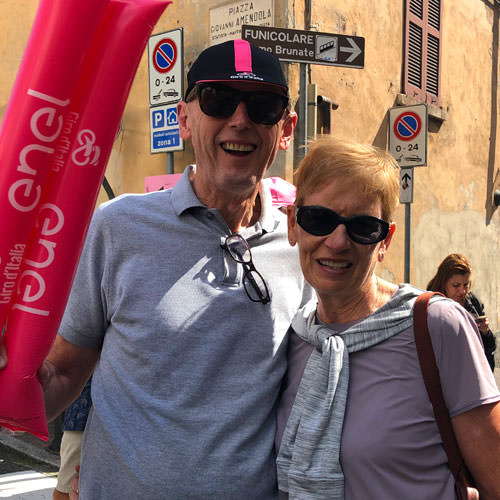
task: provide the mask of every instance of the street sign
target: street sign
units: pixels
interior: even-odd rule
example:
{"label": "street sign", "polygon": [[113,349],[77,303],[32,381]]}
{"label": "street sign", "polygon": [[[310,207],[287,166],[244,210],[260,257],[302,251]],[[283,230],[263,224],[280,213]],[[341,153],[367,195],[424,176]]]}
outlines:
{"label": "street sign", "polygon": [[274,0],[253,0],[249,2],[242,2],[238,0],[233,2],[221,4],[209,9],[209,44],[210,46],[230,40],[240,38],[242,25],[249,24],[263,26],[274,26]]}
{"label": "street sign", "polygon": [[149,69],[149,102],[150,106],[158,106],[177,102],[182,99],[183,95],[183,31],[181,27],[170,31],[157,34],[151,36],[148,43]]}
{"label": "street sign", "polygon": [[364,68],[364,45],[365,39],[361,37],[301,30],[297,30],[262,26],[242,25],[242,38],[247,41],[259,47],[272,53],[282,61],[287,61],[359,68]]}
{"label": "street sign", "polygon": [[400,197],[399,199],[400,203],[413,203],[413,198],[414,176],[414,168],[400,168]]}
{"label": "street sign", "polygon": [[396,106],[389,110],[389,151],[394,157],[401,168],[410,167],[427,166],[427,104],[420,104],[405,107]]}
{"label": "street sign", "polygon": [[150,124],[151,138],[150,149],[151,153],[160,153],[178,151],[184,150],[184,144],[179,134],[179,127],[177,111],[177,104],[154,107],[150,108]]}
{"label": "street sign", "polygon": [[157,72],[162,74],[168,72],[174,68],[177,57],[177,47],[174,41],[169,38],[161,38],[159,42],[156,45],[153,51],[152,60],[154,66]]}

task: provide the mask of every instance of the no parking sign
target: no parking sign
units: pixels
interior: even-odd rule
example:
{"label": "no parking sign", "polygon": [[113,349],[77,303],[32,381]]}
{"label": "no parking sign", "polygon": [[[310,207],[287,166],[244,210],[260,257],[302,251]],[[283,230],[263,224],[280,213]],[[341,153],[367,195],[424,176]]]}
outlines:
{"label": "no parking sign", "polygon": [[157,106],[171,103],[175,103],[182,99],[183,95],[183,31],[181,27],[173,30],[153,35],[150,37],[148,45],[149,63],[149,90],[150,106]]}
{"label": "no parking sign", "polygon": [[414,167],[427,165],[427,104],[419,104],[405,107],[396,106],[389,110],[389,152],[394,156],[400,167]]}
{"label": "no parking sign", "polygon": [[157,72],[162,74],[168,72],[174,68],[177,57],[177,45],[172,39],[168,38],[160,38],[160,41],[156,45],[153,50],[152,61],[155,68]]}

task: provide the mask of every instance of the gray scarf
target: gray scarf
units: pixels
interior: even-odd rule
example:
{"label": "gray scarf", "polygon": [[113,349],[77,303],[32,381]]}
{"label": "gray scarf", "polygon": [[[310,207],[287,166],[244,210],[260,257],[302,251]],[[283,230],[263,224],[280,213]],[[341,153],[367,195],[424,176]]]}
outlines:
{"label": "gray scarf", "polygon": [[289,493],[290,500],[342,500],[344,496],[344,478],[340,463],[340,444],[349,383],[349,353],[363,350],[381,342],[409,328],[413,323],[413,306],[417,297],[423,291],[404,283],[387,303],[371,315],[356,323],[340,334],[323,325],[315,324],[316,307],[307,306],[297,313],[292,322],[292,327],[298,336],[315,347],[307,363],[284,433],[277,460],[278,479],[279,489]]}

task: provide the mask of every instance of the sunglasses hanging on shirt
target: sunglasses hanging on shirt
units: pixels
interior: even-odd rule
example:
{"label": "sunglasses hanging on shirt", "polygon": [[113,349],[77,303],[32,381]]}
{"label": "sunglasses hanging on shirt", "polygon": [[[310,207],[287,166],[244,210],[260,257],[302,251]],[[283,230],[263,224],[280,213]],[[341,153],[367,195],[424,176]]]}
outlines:
{"label": "sunglasses hanging on shirt", "polygon": [[220,246],[227,251],[233,260],[243,265],[244,269],[243,282],[245,291],[249,299],[253,302],[260,302],[266,305],[271,299],[267,285],[262,275],[258,272],[253,263],[253,259],[250,248],[247,241],[239,233],[234,233],[226,237],[224,244]]}
{"label": "sunglasses hanging on shirt", "polygon": [[389,232],[390,224],[383,220],[372,216],[364,215],[360,215],[349,217],[344,217],[325,207],[319,206],[303,206],[298,209],[296,214],[297,222],[304,231],[316,236],[325,236],[331,233],[341,224],[345,225],[348,235],[354,242],[365,245],[377,243],[385,239]]}

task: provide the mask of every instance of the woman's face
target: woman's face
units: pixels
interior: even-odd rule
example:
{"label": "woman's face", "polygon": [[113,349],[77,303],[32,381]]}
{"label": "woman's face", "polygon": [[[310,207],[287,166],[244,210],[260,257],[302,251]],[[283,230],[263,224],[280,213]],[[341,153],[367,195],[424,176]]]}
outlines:
{"label": "woman's face", "polygon": [[[383,259],[383,254],[387,249],[395,226],[391,224],[391,230],[386,239],[378,243],[366,245],[357,243],[350,239],[344,224],[339,224],[330,235],[318,236],[309,234],[297,224],[295,207],[289,207],[288,214],[289,241],[298,243],[301,267],[305,278],[316,291],[320,301],[349,299],[369,290],[370,283],[376,263]],[[368,215],[381,218],[382,214],[381,201],[376,197],[368,198],[356,184],[338,180],[333,181],[305,197],[303,205],[319,205],[330,209],[344,217],[359,215]]]}
{"label": "woman's face", "polygon": [[465,302],[465,298],[470,289],[470,274],[454,274],[446,281],[445,286],[445,295],[463,306]]}

